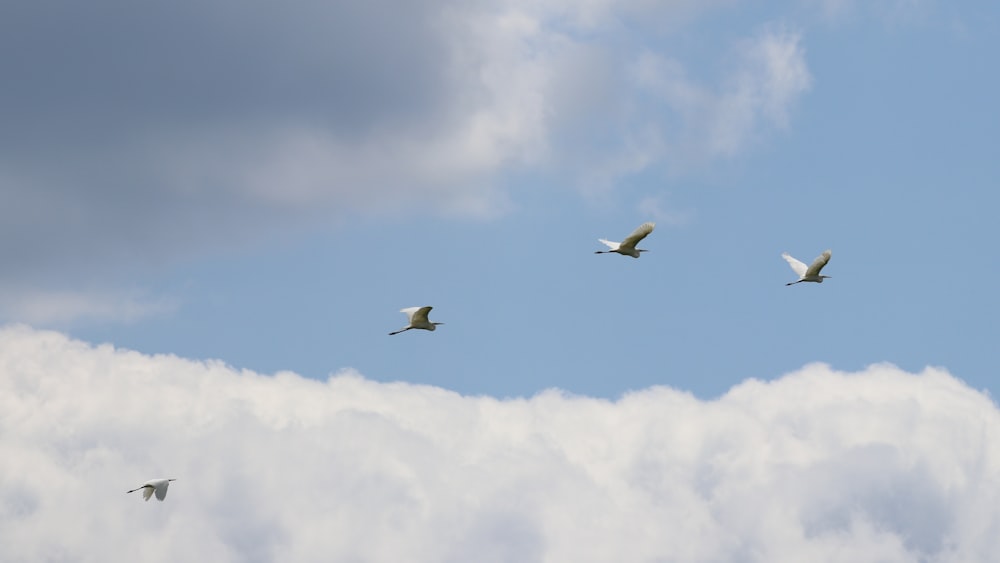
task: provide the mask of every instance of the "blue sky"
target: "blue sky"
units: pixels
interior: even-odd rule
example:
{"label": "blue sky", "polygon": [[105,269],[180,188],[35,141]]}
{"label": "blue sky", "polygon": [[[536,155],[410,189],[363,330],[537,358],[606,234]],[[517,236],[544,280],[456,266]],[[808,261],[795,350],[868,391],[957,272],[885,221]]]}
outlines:
{"label": "blue sky", "polygon": [[[55,329],[89,342],[224,363],[266,374],[286,370],[317,379],[350,367],[372,380],[427,383],[467,394],[526,397],[553,386],[575,394],[614,398],[629,390],[664,384],[710,399],[748,378],[773,379],[815,361],[848,371],[885,361],[913,371],[940,365],[975,388],[998,392],[990,373],[998,307],[992,281],[1000,273],[993,262],[1000,92],[995,70],[997,6],[987,3],[829,1],[763,3],[590,3],[579,9],[554,2],[527,4],[376,3],[364,9],[293,4],[277,15],[262,3],[232,14],[225,3],[183,3],[164,13],[127,13],[100,2],[87,14],[8,4],[0,67],[19,86],[0,94],[5,123],[0,141],[3,321]],[[618,240],[647,219],[658,222],[641,259],[595,254],[599,237]],[[779,255],[785,250],[807,263],[827,247],[833,250],[826,284],[783,285],[795,278]],[[439,331],[386,336],[406,321],[399,308],[433,304]]]}

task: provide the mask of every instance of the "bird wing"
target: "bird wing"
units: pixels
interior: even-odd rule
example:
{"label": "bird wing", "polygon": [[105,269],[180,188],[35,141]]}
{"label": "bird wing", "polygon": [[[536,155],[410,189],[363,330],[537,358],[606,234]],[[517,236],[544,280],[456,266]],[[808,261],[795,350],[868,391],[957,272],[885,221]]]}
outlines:
{"label": "bird wing", "polygon": [[598,239],[599,241],[608,247],[612,250],[616,250],[620,247],[620,243],[603,239]]}
{"label": "bird wing", "polygon": [[782,257],[787,261],[791,268],[800,278],[805,277],[807,269],[807,267],[805,264],[791,256],[787,253],[783,253]]}
{"label": "bird wing", "polygon": [[155,491],[156,497],[159,501],[163,501],[165,498],[169,484],[169,482],[166,481],[159,483],[155,486]]}
{"label": "bird wing", "polygon": [[149,485],[144,485],[143,490],[143,497],[145,501],[149,500],[154,491],[154,487],[153,487]]}
{"label": "bird wing", "polygon": [[818,276],[823,267],[828,263],[832,255],[831,250],[827,250],[817,257],[809,267],[804,276],[811,277]]}
{"label": "bird wing", "polygon": [[411,323],[428,323],[428,313],[432,310],[433,306],[425,306],[423,307],[415,308],[416,310],[411,317]]}
{"label": "bird wing", "polygon": [[400,310],[400,312],[404,313],[408,316],[408,320],[412,323],[414,316],[422,307],[409,307]]}
{"label": "bird wing", "polygon": [[622,242],[619,246],[626,248],[634,248],[643,239],[654,230],[655,223],[651,222],[646,222],[641,225]]}

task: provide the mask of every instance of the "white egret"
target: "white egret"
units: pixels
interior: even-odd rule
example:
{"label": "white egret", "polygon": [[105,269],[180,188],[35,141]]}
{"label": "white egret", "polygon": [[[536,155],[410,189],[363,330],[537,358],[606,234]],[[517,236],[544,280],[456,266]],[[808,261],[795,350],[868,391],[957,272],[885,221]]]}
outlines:
{"label": "white egret", "polygon": [[156,498],[162,502],[165,498],[169,486],[169,482],[177,480],[175,479],[160,478],[150,480],[139,487],[135,489],[127,491],[128,494],[139,490],[143,490],[143,496],[145,501],[148,501],[153,493],[155,492]]}
{"label": "white egret", "polygon": [[829,278],[832,276],[820,275],[820,271],[829,261],[832,254],[830,250],[826,250],[819,256],[808,267],[803,263],[786,253],[781,254],[793,270],[799,277],[797,281],[786,283],[786,286],[796,284],[802,282],[811,282],[822,283],[824,278]]}
{"label": "white egret", "polygon": [[436,325],[445,324],[440,322],[430,322],[428,319],[428,313],[432,310],[433,306],[425,306],[423,307],[412,307],[401,309],[400,312],[407,314],[409,322],[407,326],[399,330],[389,333],[389,335],[394,335],[412,329],[420,329],[432,331],[436,330]]}
{"label": "white egret", "polygon": [[597,239],[602,243],[609,247],[609,250],[603,251],[595,251],[595,254],[608,253],[617,253],[630,256],[634,258],[639,258],[641,252],[648,251],[644,249],[637,249],[636,245],[654,230],[655,223],[651,222],[647,222],[639,226],[639,227],[623,241],[619,243],[603,239]]}

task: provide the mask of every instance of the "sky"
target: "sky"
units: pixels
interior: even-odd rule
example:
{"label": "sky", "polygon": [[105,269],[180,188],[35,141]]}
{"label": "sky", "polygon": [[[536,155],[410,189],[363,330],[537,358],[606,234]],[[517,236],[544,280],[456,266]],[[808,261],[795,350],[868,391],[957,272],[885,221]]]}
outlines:
{"label": "sky", "polygon": [[[665,383],[710,399],[747,377],[772,378],[817,360],[848,371],[887,361],[909,370],[941,365],[979,389],[992,389],[990,345],[998,309],[989,280],[997,273],[987,256],[997,233],[993,216],[1000,92],[992,59],[998,11],[992,4],[910,1],[668,2],[379,2],[363,4],[183,2],[147,6],[6,3],[0,65],[9,85],[0,95],[0,192],[1,319],[148,353],[217,360],[263,373],[289,370],[314,379],[351,367],[378,381],[413,381],[471,394],[521,398],[551,388],[606,398]],[[600,237],[619,241],[645,220],[658,223],[642,259],[594,254]],[[834,251],[823,286],[783,286],[794,277],[780,253],[808,262],[828,248]],[[401,308],[425,305],[446,325],[433,334],[386,335],[406,323]]]}
{"label": "sky", "polygon": [[[997,3],[920,0],[499,1],[239,2],[212,0],[143,3],[12,1],[0,8],[0,384],[8,388],[0,447],[19,461],[0,477],[0,529],[18,529],[18,560],[112,560],[97,536],[53,541],[44,528],[114,491],[129,508],[109,520],[163,533],[146,560],[178,560],[188,548],[221,560],[308,560],[332,552],[345,561],[399,561],[385,537],[407,533],[422,560],[464,560],[487,551],[499,561],[577,561],[596,527],[633,547],[636,561],[843,560],[856,539],[879,561],[976,561],[991,550],[1000,513],[968,491],[1000,488],[990,438],[996,430],[994,352],[1000,307],[993,286],[1000,125]],[[282,512],[281,476],[314,483],[316,464],[335,485],[298,515]],[[646,221],[657,222],[640,259],[592,253]],[[697,527],[706,542],[679,550],[632,513]],[[796,284],[782,251],[807,262],[830,248],[825,284]],[[166,502],[150,505],[118,493],[160,474],[177,477]],[[770,523],[753,521],[751,509],[786,476],[797,484]],[[406,324],[401,308],[430,305],[439,330],[387,335]],[[352,502],[386,509],[354,524],[345,512],[323,512],[356,490]],[[607,518],[570,531],[567,513]],[[260,477],[270,489],[244,498],[237,490]],[[345,526],[357,540],[325,538],[330,526]],[[420,467],[411,438],[435,452]],[[262,443],[228,444],[247,427]],[[184,547],[169,541],[187,532],[203,540]],[[743,490],[746,470],[768,486]],[[847,496],[835,498],[810,490],[815,483]],[[609,540],[585,553],[627,548]],[[646,479],[680,479],[660,490]],[[909,515],[941,508],[935,521]],[[312,463],[292,464],[299,445]],[[451,478],[468,489],[441,493]],[[478,431],[487,442],[468,455]],[[140,560],[137,546],[118,557]]]}

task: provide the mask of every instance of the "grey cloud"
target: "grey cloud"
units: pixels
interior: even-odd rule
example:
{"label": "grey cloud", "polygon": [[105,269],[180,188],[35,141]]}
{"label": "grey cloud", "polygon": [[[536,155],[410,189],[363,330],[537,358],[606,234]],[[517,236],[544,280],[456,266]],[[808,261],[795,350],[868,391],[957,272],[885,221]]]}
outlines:
{"label": "grey cloud", "polygon": [[5,3],[0,30],[0,70],[6,85],[0,92],[0,188],[5,204],[0,212],[0,253],[13,270],[28,272],[56,264],[102,258],[102,263],[155,262],[221,238],[230,242],[247,233],[242,224],[279,225],[288,220],[281,211],[247,196],[239,182],[258,157],[248,139],[273,137],[276,131],[302,123],[325,131],[343,143],[358,142],[386,123],[432,120],[448,102],[446,51],[435,17],[441,3],[399,2],[330,3],[314,2],[276,3],[209,1],[136,4],[113,2]]}
{"label": "grey cloud", "polygon": [[17,2],[5,4],[2,39],[3,69],[11,84],[0,95],[5,123],[22,125],[7,130],[5,148],[30,145],[33,140],[48,146],[85,141],[96,144],[121,134],[133,142],[139,130],[184,122],[207,123],[280,116],[319,121],[343,134],[361,134],[380,119],[421,112],[439,101],[443,69],[439,62],[446,53],[429,9],[441,3],[377,1],[361,3],[207,1],[134,4],[110,1],[45,3]]}
{"label": "grey cloud", "polygon": [[[0,123],[0,258],[6,266],[1,281],[7,288],[44,287],[58,294],[87,285],[107,292],[116,282],[168,268],[179,260],[254,242],[272,234],[360,212],[392,213],[417,208],[438,214],[495,215],[510,207],[503,172],[528,169],[552,172],[587,190],[608,189],[617,179],[656,166],[686,141],[671,126],[717,97],[711,87],[690,87],[680,100],[670,92],[651,95],[623,71],[644,47],[626,39],[636,25],[653,34],[668,32],[662,21],[687,21],[717,3],[592,2],[583,7],[566,2],[508,3],[380,0],[365,2],[187,0],[138,4],[114,1],[41,3],[18,0],[5,3],[0,21]],[[805,71],[801,53],[779,41],[741,71],[752,102],[736,107],[740,130],[723,138],[727,154],[737,151],[761,118],[783,121],[787,107],[802,92],[783,70]]]}

